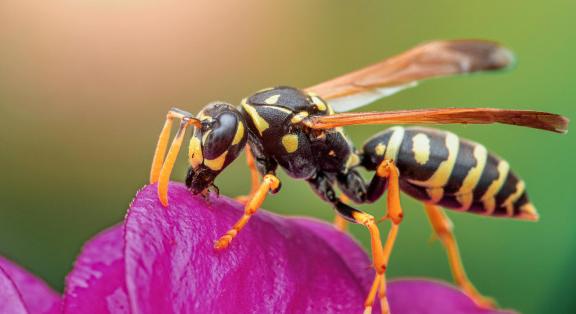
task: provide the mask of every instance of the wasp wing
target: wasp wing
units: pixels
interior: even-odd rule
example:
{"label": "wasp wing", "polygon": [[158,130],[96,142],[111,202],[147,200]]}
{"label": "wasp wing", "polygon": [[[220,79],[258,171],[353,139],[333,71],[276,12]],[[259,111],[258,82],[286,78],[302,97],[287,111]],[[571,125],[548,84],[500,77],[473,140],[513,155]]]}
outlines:
{"label": "wasp wing", "polygon": [[555,114],[544,112],[525,110],[511,110],[488,108],[442,108],[438,109],[427,109],[405,110],[381,112],[368,112],[340,113],[332,115],[320,116],[311,116],[302,122],[307,126],[314,129],[325,129],[351,125],[380,124],[485,124],[498,123],[522,126],[550,131],[560,133],[566,133],[569,120],[565,117]]}
{"label": "wasp wing", "polygon": [[497,43],[483,40],[450,40],[448,41],[435,41],[423,44],[403,53],[367,67],[344,75],[308,88],[305,90],[317,94],[329,102],[333,109],[338,112],[348,111],[365,105],[410,87],[416,86],[419,80],[483,71],[495,70],[507,67],[515,61],[511,52]]}

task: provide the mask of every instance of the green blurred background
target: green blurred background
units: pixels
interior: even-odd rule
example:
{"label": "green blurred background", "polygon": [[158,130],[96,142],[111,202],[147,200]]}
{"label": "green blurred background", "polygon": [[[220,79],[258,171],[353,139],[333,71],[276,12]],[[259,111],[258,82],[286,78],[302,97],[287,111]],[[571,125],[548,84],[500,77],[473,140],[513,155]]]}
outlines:
{"label": "green blurred background", "polygon": [[[43,1],[1,0],[0,5],[0,252],[47,280],[55,289],[62,289],[63,281],[83,243],[105,227],[120,222],[133,195],[147,180],[153,149],[167,109],[174,105],[194,112],[213,99],[235,103],[257,89],[280,84],[306,87],[402,51],[428,39],[485,38],[503,42],[517,54],[518,63],[515,69],[501,74],[434,80],[370,106],[371,110],[456,106],[483,106],[547,110],[575,118],[576,2],[571,0],[529,1],[394,1],[207,1],[65,0]],[[573,163],[576,141],[572,133],[566,136],[522,128],[498,125],[490,126],[451,126],[445,128],[485,144],[488,148],[506,158],[527,183],[533,201],[539,209],[542,219],[538,224],[451,213],[469,275],[483,293],[495,297],[502,306],[528,313],[568,313],[576,311],[576,209],[575,168]],[[390,264],[390,278],[423,276],[450,280],[445,256],[439,242],[430,242],[431,231],[419,203],[404,197],[405,220]],[[333,211],[310,191],[306,183],[291,180],[285,179],[282,193],[266,201],[265,207],[281,214],[313,216],[331,221]],[[241,157],[217,181],[223,194],[234,196],[248,191],[248,172]],[[385,127],[348,127],[347,133],[358,143]],[[183,181],[187,159],[182,155],[174,173],[173,179]],[[361,227],[352,226],[351,231],[366,246],[367,234]],[[365,207],[380,216],[384,203]]]}

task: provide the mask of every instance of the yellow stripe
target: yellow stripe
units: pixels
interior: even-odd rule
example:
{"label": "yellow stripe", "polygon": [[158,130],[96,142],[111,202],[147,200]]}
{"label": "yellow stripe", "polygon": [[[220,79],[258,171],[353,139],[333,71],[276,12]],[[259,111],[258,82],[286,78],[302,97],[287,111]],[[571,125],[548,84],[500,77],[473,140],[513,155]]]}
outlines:
{"label": "yellow stripe", "polygon": [[384,154],[386,150],[386,145],[382,143],[380,143],[375,147],[375,151],[376,155],[380,156],[384,155]]}
{"label": "yellow stripe", "polygon": [[264,102],[269,105],[273,105],[276,104],[280,97],[280,95],[278,94],[276,95],[274,95],[267,98]]}
{"label": "yellow stripe", "polygon": [[521,212],[519,216],[517,216],[518,218],[533,221],[537,221],[539,220],[539,216],[536,209],[533,205],[532,203],[526,203],[519,208]]}
{"label": "yellow stripe", "polygon": [[495,196],[501,188],[505,181],[509,171],[509,164],[505,161],[500,161],[497,167],[498,173],[498,178],[493,181],[488,188],[482,197],[481,200],[483,203],[485,211],[485,214],[489,215],[493,213],[496,207],[495,200]]}
{"label": "yellow stripe", "polygon": [[507,215],[509,216],[513,216],[514,212],[514,202],[516,202],[525,190],[525,183],[522,181],[518,181],[520,182],[517,182],[515,191],[504,201],[502,205],[506,207]]}
{"label": "yellow stripe", "polygon": [[257,129],[261,136],[265,130],[269,128],[269,126],[268,122],[261,117],[258,113],[255,108],[243,101],[242,106],[246,111],[252,120]]}
{"label": "yellow stripe", "polygon": [[207,138],[212,131],[210,128],[209,130],[207,130],[204,134],[203,132],[202,139],[202,143],[206,144],[205,143],[207,142]]}
{"label": "yellow stripe", "polygon": [[308,117],[309,113],[305,111],[302,111],[298,113],[291,118],[291,123],[296,124],[301,122],[304,118]]}
{"label": "yellow stripe", "polygon": [[200,164],[202,164],[203,159],[203,155],[201,145],[200,139],[196,137],[192,137],[190,140],[189,147],[189,160],[190,164],[193,168],[197,168]]}
{"label": "yellow stripe", "polygon": [[204,165],[205,165],[209,168],[215,171],[218,171],[222,169],[228,151],[226,151],[216,158],[211,160],[205,159],[204,161]]}
{"label": "yellow stripe", "polygon": [[399,151],[401,145],[404,138],[404,135],[405,131],[403,127],[394,127],[389,129],[393,131],[393,132],[389,139],[386,151],[384,158],[386,160],[395,161],[397,158]]}
{"label": "yellow stripe", "polygon": [[236,145],[236,144],[240,143],[240,142],[244,136],[244,126],[242,122],[238,122],[238,124],[234,139],[233,140],[232,145]]}
{"label": "yellow stripe", "polygon": [[456,193],[456,197],[457,201],[461,204],[460,210],[468,210],[473,202],[473,191],[479,181],[486,164],[487,156],[488,154],[486,149],[483,145],[475,144],[473,155],[476,161],[475,167],[471,168],[464,179],[461,187]]}
{"label": "yellow stripe", "polygon": [[326,111],[327,109],[326,105],[319,97],[315,96],[311,96],[311,101],[312,99],[313,104],[315,104],[318,109],[318,110],[322,111]]}
{"label": "yellow stripe", "polygon": [[287,153],[291,153],[295,152],[298,148],[299,143],[298,140],[298,136],[294,134],[287,134],[282,137],[281,141]]}
{"label": "yellow stripe", "polygon": [[443,188],[448,181],[452,173],[455,164],[459,149],[459,139],[454,133],[446,132],[445,144],[448,151],[448,158],[440,164],[438,168],[430,178],[425,181],[409,180],[410,182],[420,186],[426,187],[432,203],[438,202],[443,196],[444,192]]}
{"label": "yellow stripe", "polygon": [[422,133],[417,133],[412,139],[413,147],[412,151],[414,155],[415,160],[421,165],[423,165],[427,163],[429,159],[430,155],[430,139],[426,134]]}
{"label": "yellow stripe", "polygon": [[359,157],[358,155],[354,153],[350,153],[350,154],[345,166],[346,169],[350,169],[359,165],[360,161]]}
{"label": "yellow stripe", "polygon": [[276,110],[289,114],[293,114],[293,111],[290,110],[279,106],[261,106],[268,109]]}

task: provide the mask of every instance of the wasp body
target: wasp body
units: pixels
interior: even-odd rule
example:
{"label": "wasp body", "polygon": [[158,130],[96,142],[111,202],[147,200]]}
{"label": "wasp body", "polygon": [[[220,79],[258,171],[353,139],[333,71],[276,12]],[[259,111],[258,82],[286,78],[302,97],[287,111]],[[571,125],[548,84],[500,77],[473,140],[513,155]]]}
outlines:
{"label": "wasp body", "polygon": [[[168,181],[187,127],[195,126],[188,149],[190,167],[185,182],[193,194],[206,194],[214,185],[215,178],[237,158],[245,147],[252,176],[253,189],[247,198],[244,215],[215,244],[216,249],[226,249],[256,212],[269,192],[278,192],[281,185],[276,173],[279,166],[291,177],[307,181],[313,190],[345,219],[365,226],[370,233],[373,262],[376,275],[365,305],[368,313],[378,290],[384,313],[388,313],[384,273],[403,217],[399,194],[401,190],[424,203],[431,225],[445,246],[456,283],[478,304],[489,308],[492,302],[479,294],[467,277],[461,262],[450,221],[439,206],[479,214],[537,220],[536,211],[528,200],[524,183],[511,172],[507,162],[491,154],[480,144],[461,139],[453,133],[421,127],[392,127],[370,138],[361,150],[357,150],[343,132],[341,126],[374,124],[499,123],[532,127],[561,133],[566,131],[568,120],[562,116],[538,111],[480,108],[455,108],[346,113],[341,112],[359,107],[414,85],[417,80],[463,73],[501,69],[512,62],[510,52],[493,42],[470,40],[432,42],[415,48],[401,55],[303,90],[284,86],[262,90],[243,100],[238,108],[223,102],[209,103],[196,117],[179,109],[170,109],[156,148],[150,176],[150,183],[158,183],[158,196],[163,205],[168,206]],[[386,191],[387,211],[383,217],[393,222],[383,245],[375,218],[343,201],[337,194],[337,188],[355,204],[371,203],[381,198]],[[180,126],[167,154],[169,134],[174,119],[181,119]],[[358,171],[361,167],[373,172],[373,178],[366,182]]]}
{"label": "wasp body", "polygon": [[403,191],[415,198],[427,203],[437,204],[447,208],[487,215],[512,217],[537,221],[537,213],[529,201],[525,189],[525,184],[511,170],[507,162],[488,152],[483,145],[462,139],[453,133],[429,128],[415,127],[408,128],[394,127],[374,136],[364,144],[362,166],[369,170],[374,170],[385,159],[394,160],[400,172],[400,186]]}

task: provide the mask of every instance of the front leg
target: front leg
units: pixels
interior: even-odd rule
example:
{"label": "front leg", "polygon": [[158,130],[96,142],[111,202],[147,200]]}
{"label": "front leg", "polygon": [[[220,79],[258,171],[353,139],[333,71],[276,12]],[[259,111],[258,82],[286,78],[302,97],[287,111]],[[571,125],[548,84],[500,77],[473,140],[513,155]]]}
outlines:
{"label": "front leg", "polygon": [[224,235],[217,240],[214,246],[215,249],[220,250],[227,248],[232,240],[235,238],[240,231],[247,223],[253,214],[255,214],[257,210],[261,205],[269,192],[276,192],[280,186],[280,181],[274,174],[267,174],[253,196],[245,207],[244,214],[225,235]]}

